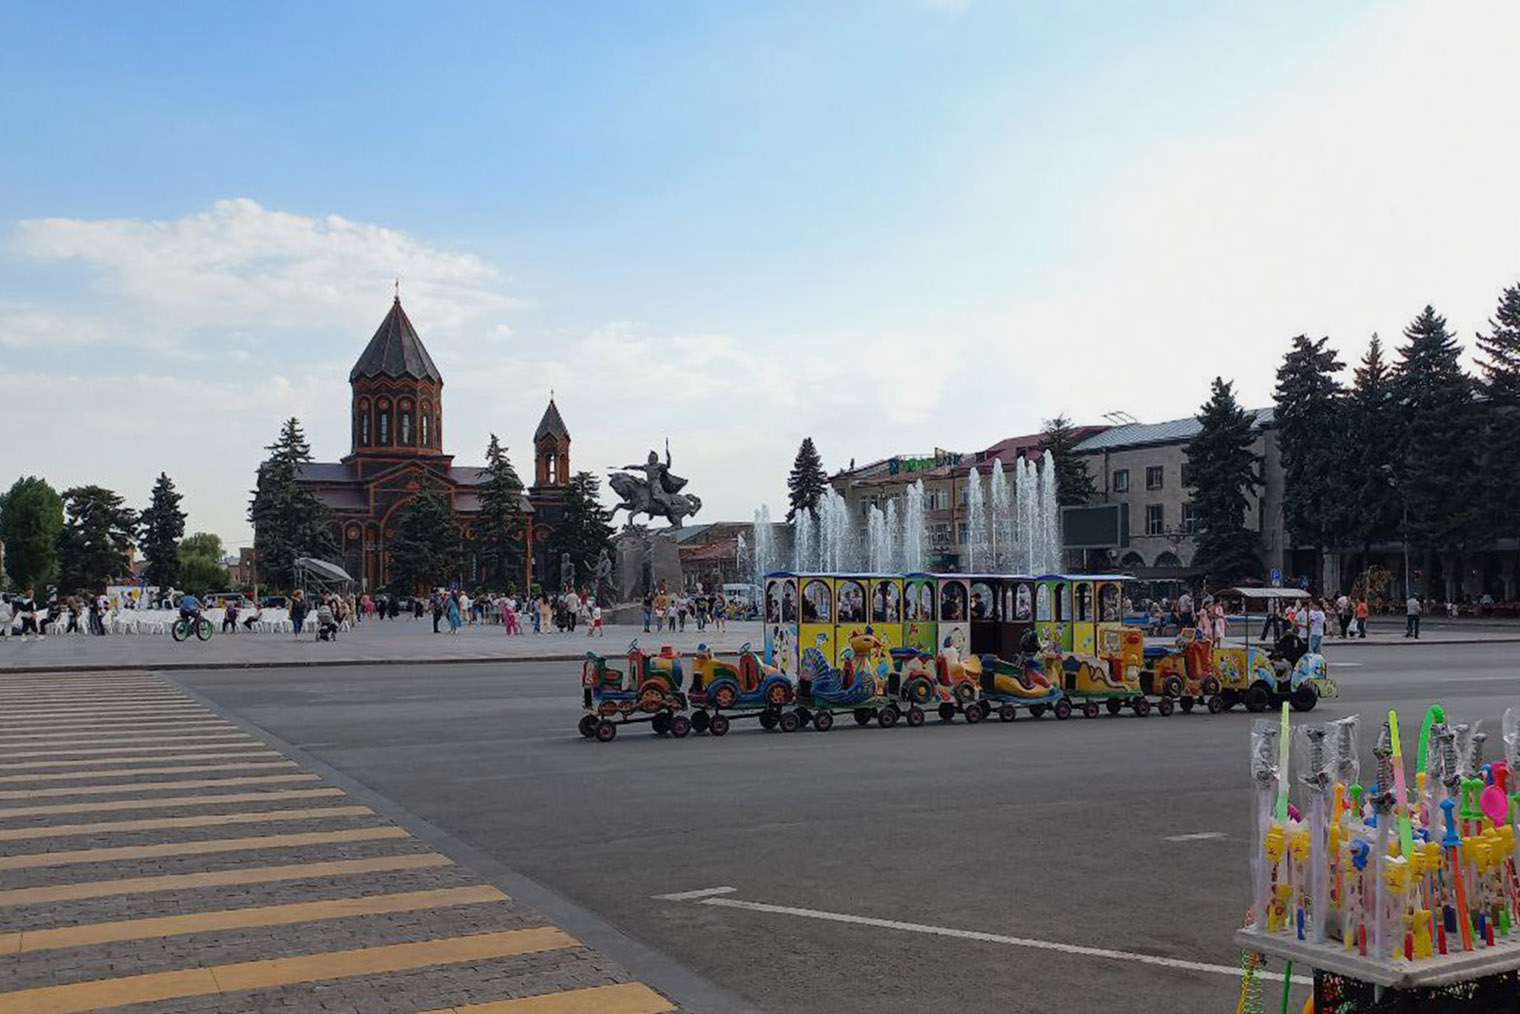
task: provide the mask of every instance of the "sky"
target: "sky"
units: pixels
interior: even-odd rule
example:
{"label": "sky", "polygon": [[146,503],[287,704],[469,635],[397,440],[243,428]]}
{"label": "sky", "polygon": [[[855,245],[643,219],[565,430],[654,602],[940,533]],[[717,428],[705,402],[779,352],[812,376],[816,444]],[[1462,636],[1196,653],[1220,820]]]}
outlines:
{"label": "sky", "polygon": [[98,482],[142,507],[160,470],[184,492],[190,527],[247,545],[246,502],[262,452],[288,415],[300,418],[319,461],[341,457],[349,446],[347,372],[388,310],[394,286],[443,374],[446,448],[460,464],[479,463],[493,431],[531,475],[531,436],[552,390],[572,436],[572,467],[602,473],[664,443],[705,506],[696,520],[747,520],[757,505],[784,506],[786,474],[802,437],[812,435],[828,468],[940,447],[973,452],[1062,414],[1084,425],[1119,410],[1147,422],[1192,415],[1220,375],[1252,406],[1270,403],[1276,365],[1294,334],[1325,335],[1352,362],[1375,331],[1389,344],[1428,302],[1469,347],[1520,270],[1513,96],[1520,93],[1520,5],[1499,2],[999,3],[988,0],[835,0],[752,4],[663,0],[535,3],[78,3],[0,4],[0,416],[0,485],[37,473],[59,487]]}

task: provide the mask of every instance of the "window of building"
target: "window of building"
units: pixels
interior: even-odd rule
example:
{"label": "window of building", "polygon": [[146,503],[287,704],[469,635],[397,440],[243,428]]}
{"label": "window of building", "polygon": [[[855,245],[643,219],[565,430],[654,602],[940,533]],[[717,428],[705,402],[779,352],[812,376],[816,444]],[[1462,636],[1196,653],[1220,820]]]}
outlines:
{"label": "window of building", "polygon": [[969,487],[965,486],[962,486],[959,492],[959,503],[962,508],[967,507],[969,503]]}
{"label": "window of building", "polygon": [[1115,492],[1127,492],[1130,487],[1130,477],[1128,469],[1118,469],[1113,472],[1112,479],[1112,487]]}
{"label": "window of building", "polygon": [[1164,521],[1163,504],[1148,504],[1145,509],[1145,535],[1155,536],[1164,534]]}
{"label": "window of building", "polygon": [[957,526],[957,538],[958,544],[963,546],[968,544],[969,538],[969,526],[967,522],[960,522]]}
{"label": "window of building", "polygon": [[1182,528],[1185,533],[1191,535],[1196,533],[1198,529],[1198,522],[1195,505],[1192,503],[1187,503],[1183,505],[1182,514]]}
{"label": "window of building", "polygon": [[931,544],[934,548],[943,549],[948,548],[950,541],[949,525],[946,523],[935,523],[930,527]]}
{"label": "window of building", "polygon": [[378,402],[377,425],[377,443],[381,446],[391,446],[391,405],[389,401],[383,399]]}
{"label": "window of building", "polygon": [[420,442],[422,447],[431,447],[430,436],[430,420],[431,410],[429,404],[424,402],[422,408],[420,419]]}
{"label": "window of building", "polygon": [[398,424],[399,428],[399,442],[404,446],[414,446],[413,417],[414,419],[413,404],[409,399],[403,399],[399,404]]}
{"label": "window of building", "polygon": [[357,441],[360,446],[370,446],[371,440],[370,405],[367,399],[359,403],[357,423],[358,427]]}
{"label": "window of building", "polygon": [[1148,466],[1146,469],[1146,490],[1155,490],[1163,488],[1164,476],[1164,471],[1163,466]]}

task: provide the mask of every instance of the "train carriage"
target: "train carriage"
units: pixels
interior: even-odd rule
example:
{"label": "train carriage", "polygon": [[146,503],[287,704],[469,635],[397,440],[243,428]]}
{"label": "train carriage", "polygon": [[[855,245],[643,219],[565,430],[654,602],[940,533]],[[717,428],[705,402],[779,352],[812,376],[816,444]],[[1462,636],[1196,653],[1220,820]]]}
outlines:
{"label": "train carriage", "polygon": [[764,615],[765,624],[764,661],[787,675],[795,675],[800,656],[799,597],[798,575],[788,572],[772,572],[764,577]]}

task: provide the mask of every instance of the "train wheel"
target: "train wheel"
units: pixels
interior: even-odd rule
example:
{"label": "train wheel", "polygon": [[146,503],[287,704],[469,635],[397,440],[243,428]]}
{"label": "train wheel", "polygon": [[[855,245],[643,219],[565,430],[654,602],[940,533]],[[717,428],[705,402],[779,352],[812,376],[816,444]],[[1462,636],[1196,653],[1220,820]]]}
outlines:
{"label": "train wheel", "polygon": [[609,742],[614,739],[617,733],[616,724],[604,719],[598,721],[595,728],[594,733],[596,740],[600,742]]}
{"label": "train wheel", "polygon": [[736,697],[734,689],[731,686],[725,685],[719,688],[713,696],[713,703],[720,708],[732,706]]}
{"label": "train wheel", "polygon": [[1045,704],[1030,705],[1028,710],[1033,717],[1038,718],[1042,717],[1047,709]]}
{"label": "train wheel", "polygon": [[1170,717],[1174,711],[1174,705],[1171,698],[1163,698],[1157,705],[1157,710],[1161,717]]}
{"label": "train wheel", "polygon": [[652,729],[658,735],[665,735],[670,731],[671,725],[671,715],[667,712],[660,712],[654,716],[651,722]]}
{"label": "train wheel", "polygon": [[598,721],[596,717],[588,714],[579,719],[578,730],[583,737],[590,738],[594,737]]}
{"label": "train wheel", "polygon": [[720,714],[714,714],[711,719],[708,725],[708,730],[712,736],[720,737],[726,734],[729,730],[730,726],[730,722],[728,718]]}
{"label": "train wheel", "polygon": [[958,682],[955,687],[954,693],[957,699],[963,704],[969,704],[975,699],[976,693],[976,688],[969,679]]}
{"label": "train wheel", "polygon": [[1056,701],[1053,707],[1053,713],[1057,719],[1063,721],[1067,720],[1071,717],[1072,709],[1071,703],[1067,700],[1063,698]]}
{"label": "train wheel", "polygon": [[691,724],[690,719],[683,715],[675,715],[671,717],[669,729],[671,735],[676,738],[683,738],[687,736],[691,730]]}
{"label": "train wheel", "polygon": [[[710,726],[720,716],[716,714],[709,716],[707,712],[698,709],[691,717],[691,728],[699,734],[709,730]],[[715,732],[714,735],[722,735]]]}
{"label": "train wheel", "polygon": [[779,726],[782,732],[788,733],[797,731],[801,724],[801,720],[796,712],[785,712],[781,714],[779,721]]}
{"label": "train wheel", "polygon": [[1211,676],[1205,678],[1202,682],[1202,689],[1204,696],[1211,696],[1219,693],[1221,688],[1217,678]]}
{"label": "train wheel", "polygon": [[1307,712],[1314,708],[1319,697],[1311,684],[1304,683],[1294,690],[1289,698],[1291,706],[1294,711]]}
{"label": "train wheel", "polygon": [[1218,714],[1226,710],[1226,703],[1220,695],[1215,695],[1208,698],[1206,705],[1207,709],[1210,714]]}
{"label": "train wheel", "polygon": [[1101,709],[1097,702],[1093,701],[1085,701],[1082,705],[1082,712],[1085,718],[1094,719],[1099,717]]}
{"label": "train wheel", "polygon": [[1016,720],[1017,716],[1017,709],[1011,704],[1004,703],[997,710],[997,714],[1000,721],[1009,722]]}
{"label": "train wheel", "polygon": [[1115,698],[1110,698],[1104,701],[1104,706],[1110,715],[1117,715],[1122,710],[1123,704],[1122,700]]}
{"label": "train wheel", "polygon": [[869,709],[856,709],[853,713],[854,719],[857,724],[863,726],[870,724],[874,716],[873,712]]}
{"label": "train wheel", "polygon": [[1151,706],[1149,701],[1145,697],[1134,698],[1133,707],[1133,711],[1136,716],[1141,717],[1145,717],[1151,712]]}
{"label": "train wheel", "polygon": [[957,712],[955,705],[948,703],[943,703],[939,705],[938,712],[939,717],[942,721],[947,722],[953,721]]}
{"label": "train wheel", "polygon": [[759,718],[759,722],[762,727],[767,730],[773,730],[778,726],[779,716],[775,711],[769,711],[762,712]]}
{"label": "train wheel", "polygon": [[1195,699],[1191,697],[1182,697],[1178,702],[1184,714],[1189,713],[1193,710],[1195,703]]}
{"label": "train wheel", "polygon": [[911,727],[915,728],[923,725],[925,718],[925,712],[920,708],[915,705],[909,708],[906,716],[907,724]]}
{"label": "train wheel", "polygon": [[778,682],[771,687],[767,695],[768,703],[775,707],[778,707],[787,702],[789,696],[786,686]]}
{"label": "train wheel", "polygon": [[876,719],[881,728],[889,728],[895,725],[901,714],[896,707],[891,704],[877,712]]}
{"label": "train wheel", "polygon": [[813,725],[816,730],[820,732],[827,732],[832,728],[833,722],[833,717],[831,713],[827,711],[821,711],[814,714],[813,719]]}
{"label": "train wheel", "polygon": [[933,689],[925,679],[914,682],[909,689],[907,696],[914,704],[921,705],[929,702],[933,696]]}
{"label": "train wheel", "polygon": [[799,722],[799,726],[807,724],[813,719],[813,714],[809,709],[802,707],[797,707],[796,712]]}
{"label": "train wheel", "polygon": [[977,706],[980,710],[983,719],[988,718],[992,713],[992,704],[990,700],[983,699],[978,702]]}
{"label": "train wheel", "polygon": [[966,708],[964,713],[967,723],[972,725],[980,723],[985,716],[985,714],[981,703]]}
{"label": "train wheel", "polygon": [[1270,694],[1266,687],[1259,683],[1250,687],[1244,694],[1243,701],[1246,710],[1251,713],[1262,713],[1270,706]]}

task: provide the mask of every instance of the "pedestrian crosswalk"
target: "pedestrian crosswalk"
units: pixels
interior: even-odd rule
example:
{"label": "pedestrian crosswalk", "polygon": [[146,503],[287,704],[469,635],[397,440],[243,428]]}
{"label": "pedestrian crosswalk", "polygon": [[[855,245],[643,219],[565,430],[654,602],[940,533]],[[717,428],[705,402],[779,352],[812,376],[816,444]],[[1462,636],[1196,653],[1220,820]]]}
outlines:
{"label": "pedestrian crosswalk", "polygon": [[137,672],[0,676],[0,1013],[64,1014],[130,1007],[134,1014],[169,1014],[208,996],[227,1014],[376,1009],[391,1014],[652,1014],[678,1009],[667,998],[363,804],[155,676]]}

